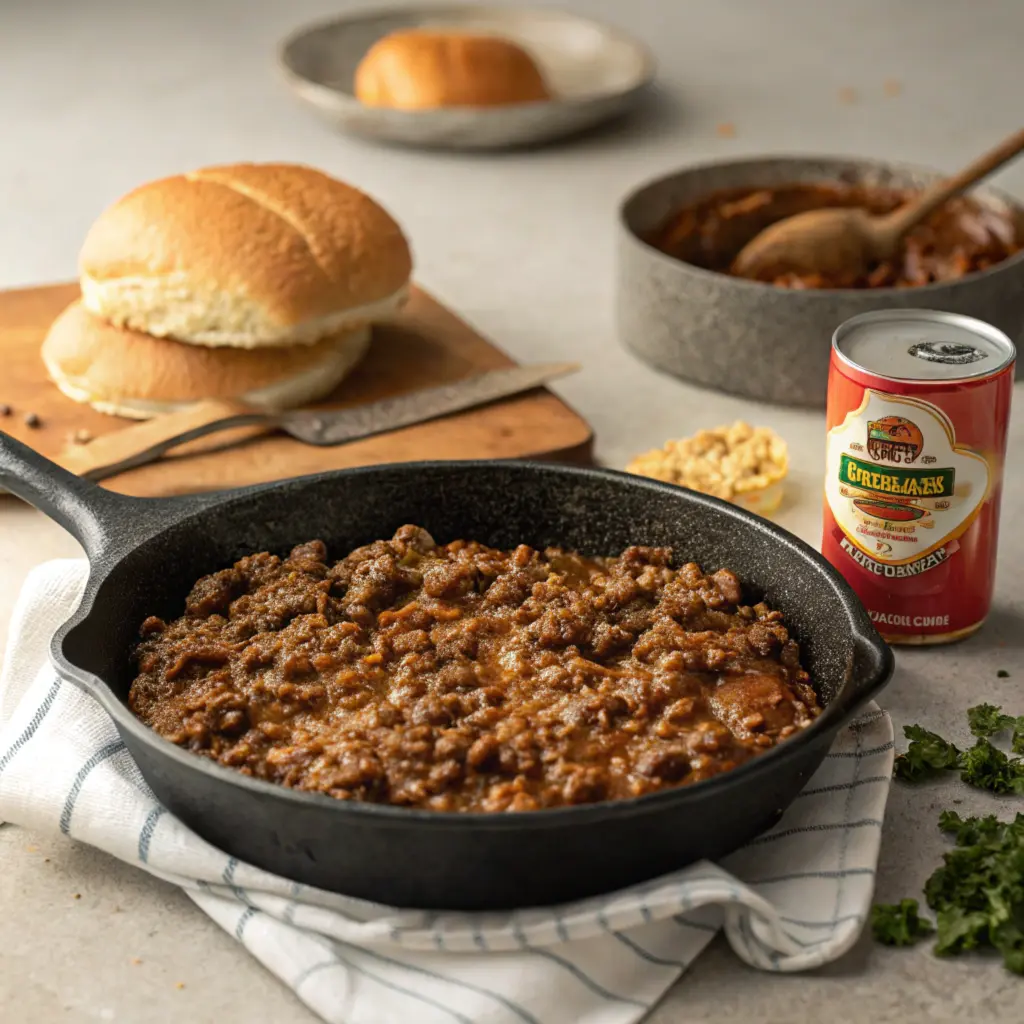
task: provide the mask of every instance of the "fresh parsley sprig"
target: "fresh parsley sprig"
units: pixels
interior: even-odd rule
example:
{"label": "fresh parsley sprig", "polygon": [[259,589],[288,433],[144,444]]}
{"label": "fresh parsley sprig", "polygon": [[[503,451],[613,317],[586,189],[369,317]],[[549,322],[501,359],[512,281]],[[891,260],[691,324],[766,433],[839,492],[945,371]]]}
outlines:
{"label": "fresh parsley sprig", "polygon": [[937,914],[937,939],[934,952],[939,956],[991,946],[1002,954],[1005,966],[1014,973],[1024,974],[1024,815],[1019,812],[1013,820],[1004,822],[991,815],[981,818],[962,818],[954,812],[945,812],[940,819],[940,827],[953,834],[956,846],[944,855],[942,864],[926,882],[924,891],[928,905]]}
{"label": "fresh parsley sprig", "polygon": [[923,886],[927,904],[936,914],[935,924],[919,916],[917,899],[903,899],[897,904],[877,904],[871,910],[871,925],[875,940],[890,946],[909,946],[934,933],[936,941],[932,952],[940,956],[987,948],[1000,952],[1007,970],[1024,976],[1024,814],[1018,813],[1012,821],[1001,821],[994,816],[962,818],[954,811],[944,811],[939,820],[940,828],[952,834],[956,845],[943,856],[943,861]]}

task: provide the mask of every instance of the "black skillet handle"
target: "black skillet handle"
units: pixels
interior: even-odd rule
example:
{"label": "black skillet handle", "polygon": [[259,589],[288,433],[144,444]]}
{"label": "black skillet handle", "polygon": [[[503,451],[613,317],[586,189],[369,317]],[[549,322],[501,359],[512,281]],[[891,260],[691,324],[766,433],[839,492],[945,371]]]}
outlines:
{"label": "black skillet handle", "polygon": [[847,715],[858,711],[870,700],[874,699],[885,687],[892,677],[895,666],[895,659],[891,647],[869,626],[872,635],[854,630],[854,652],[851,671],[854,685],[844,688],[848,696],[845,702],[848,706],[844,709]]}
{"label": "black skillet handle", "polygon": [[62,526],[79,541],[92,563],[114,551],[124,551],[157,531],[170,503],[131,498],[115,494],[70,473],[0,430],[0,490],[7,490],[34,506]]}

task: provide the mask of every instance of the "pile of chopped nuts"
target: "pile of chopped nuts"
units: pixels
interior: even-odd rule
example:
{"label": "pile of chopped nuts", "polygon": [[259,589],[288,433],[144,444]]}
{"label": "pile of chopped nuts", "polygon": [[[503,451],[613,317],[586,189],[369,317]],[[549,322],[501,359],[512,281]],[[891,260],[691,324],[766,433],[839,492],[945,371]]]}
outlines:
{"label": "pile of chopped nuts", "polygon": [[741,420],[730,425],[700,431],[692,437],[668,442],[663,447],[635,457],[626,468],[628,472],[679,485],[723,499],[745,505],[755,511],[765,513],[777,507],[781,499],[781,482],[788,471],[788,453],[785,441],[768,427],[752,427]]}

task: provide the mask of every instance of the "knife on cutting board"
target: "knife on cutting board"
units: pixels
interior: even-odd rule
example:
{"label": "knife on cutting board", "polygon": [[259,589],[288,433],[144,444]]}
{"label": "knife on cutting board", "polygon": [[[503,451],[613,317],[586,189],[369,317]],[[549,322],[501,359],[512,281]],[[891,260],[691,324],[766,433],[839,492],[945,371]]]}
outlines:
{"label": "knife on cutting board", "polygon": [[425,389],[401,394],[370,403],[334,410],[300,410],[276,413],[264,412],[235,402],[207,401],[96,438],[86,444],[66,448],[60,461],[69,470],[96,482],[150,463],[173,450],[188,444],[192,451],[198,439],[230,430],[231,441],[219,449],[262,434],[281,431],[304,443],[321,446],[333,446],[435,419],[522,393],[580,369],[579,364],[561,363],[508,367]]}

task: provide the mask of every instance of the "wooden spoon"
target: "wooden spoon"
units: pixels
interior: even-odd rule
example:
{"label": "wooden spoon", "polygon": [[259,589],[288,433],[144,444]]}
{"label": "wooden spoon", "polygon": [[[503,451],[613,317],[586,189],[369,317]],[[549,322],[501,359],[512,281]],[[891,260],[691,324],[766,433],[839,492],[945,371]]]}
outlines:
{"label": "wooden spoon", "polygon": [[766,228],[745,245],[732,263],[731,274],[745,278],[770,280],[788,272],[829,275],[861,273],[872,263],[888,259],[895,253],[903,236],[944,202],[990,174],[1024,150],[1024,130],[1020,130],[953,177],[938,182],[925,189],[914,199],[886,215],[876,216],[861,208],[829,208],[810,211],[784,219]]}

